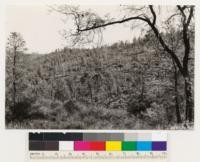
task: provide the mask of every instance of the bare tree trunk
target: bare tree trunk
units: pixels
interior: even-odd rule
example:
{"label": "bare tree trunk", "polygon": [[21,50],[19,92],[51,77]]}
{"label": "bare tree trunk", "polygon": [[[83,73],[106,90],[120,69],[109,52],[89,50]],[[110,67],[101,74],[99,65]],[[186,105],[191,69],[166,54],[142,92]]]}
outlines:
{"label": "bare tree trunk", "polygon": [[177,6],[183,17],[182,21],[183,27],[182,34],[184,46],[185,50],[184,49],[183,66],[183,73],[185,84],[185,98],[186,100],[185,119],[190,121],[191,123],[193,120],[193,105],[192,92],[191,90],[192,84],[190,80],[189,72],[188,68],[189,64],[188,64],[190,52],[191,52],[190,40],[189,31],[189,27],[191,20],[193,16],[194,8],[194,6],[191,6],[190,8],[188,18],[185,13],[185,8],[180,6]]}
{"label": "bare tree trunk", "polygon": [[12,98],[13,102],[13,111],[15,109],[16,103],[16,48],[14,48],[14,52],[13,65],[13,100]]}
{"label": "bare tree trunk", "polygon": [[185,80],[185,92],[186,104],[185,119],[191,122],[192,122],[194,118],[193,115],[193,102],[191,88],[191,82],[189,76],[188,76],[184,78]]}
{"label": "bare tree trunk", "polygon": [[93,97],[92,88],[89,82],[88,81],[88,85],[90,96],[91,102],[93,102]]}
{"label": "bare tree trunk", "polygon": [[140,97],[141,101],[144,101],[144,97],[145,87],[144,74],[142,76],[142,87]]}
{"label": "bare tree trunk", "polygon": [[176,113],[177,123],[181,123],[182,121],[180,113],[180,109],[178,97],[178,82],[177,69],[175,64],[173,60],[174,70],[174,87],[175,97],[175,101]]}

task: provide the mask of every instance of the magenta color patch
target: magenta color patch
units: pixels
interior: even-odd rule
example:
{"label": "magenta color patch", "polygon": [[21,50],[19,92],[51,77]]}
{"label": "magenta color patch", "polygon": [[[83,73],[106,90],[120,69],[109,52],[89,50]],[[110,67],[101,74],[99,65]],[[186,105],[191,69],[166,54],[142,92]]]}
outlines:
{"label": "magenta color patch", "polygon": [[82,141],[75,141],[74,144],[74,150],[77,151],[89,151],[90,149],[90,142]]}

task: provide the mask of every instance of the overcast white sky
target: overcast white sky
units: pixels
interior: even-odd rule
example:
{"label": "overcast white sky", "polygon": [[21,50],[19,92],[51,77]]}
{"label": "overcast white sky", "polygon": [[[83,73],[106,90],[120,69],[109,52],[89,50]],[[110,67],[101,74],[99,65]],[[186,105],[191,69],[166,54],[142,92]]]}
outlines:
{"label": "overcast white sky", "polygon": [[[62,29],[66,29],[67,25],[62,22],[62,16],[59,14],[54,12],[50,14],[48,6],[40,5],[36,6],[30,5],[29,6],[25,5],[11,5],[7,7],[6,31],[6,35],[8,36],[10,32],[17,32],[21,33],[26,43],[27,49],[28,47],[28,52],[34,52],[45,53],[50,52],[58,48],[61,48],[68,45],[63,38],[59,33]],[[130,31],[132,30],[126,26],[122,25],[117,25],[106,28],[104,32],[104,44],[111,44],[120,40],[127,40],[131,41],[134,36],[140,35],[139,29],[134,29],[134,31]],[[118,6],[112,6],[106,5],[108,6],[84,6],[85,9],[89,7],[96,11],[99,15],[103,14],[104,15],[109,12],[118,17],[119,13]]]}
{"label": "overcast white sky", "polygon": [[[29,52],[38,52],[43,53],[50,52],[53,50],[67,46],[66,42],[63,38],[59,33],[62,29],[66,29],[66,25],[62,21],[62,15],[55,13],[50,13],[47,6],[32,6],[19,5],[15,6],[8,6],[7,9],[6,30],[7,36],[8,36],[10,32],[17,32],[21,33],[25,41]],[[134,34],[127,26],[126,28],[122,25],[117,25],[109,28],[104,32],[104,43],[110,43],[116,42],[120,40],[132,40]],[[96,10],[102,13],[106,13],[109,11],[114,11],[115,5],[114,9],[113,6],[108,6],[98,7],[93,6]]]}

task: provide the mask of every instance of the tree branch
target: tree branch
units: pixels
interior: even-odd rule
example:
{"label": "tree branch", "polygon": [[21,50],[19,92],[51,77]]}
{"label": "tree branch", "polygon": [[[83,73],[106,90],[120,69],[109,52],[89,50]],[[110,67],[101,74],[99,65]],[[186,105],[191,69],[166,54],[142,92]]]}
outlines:
{"label": "tree branch", "polygon": [[152,24],[155,25],[156,23],[156,21],[157,17],[155,12],[153,8],[153,5],[149,5],[150,10],[153,16],[153,20]]}
{"label": "tree branch", "polygon": [[176,13],[172,15],[165,21],[168,22],[174,17],[178,15],[180,15],[180,13]]}
{"label": "tree branch", "polygon": [[[167,44],[163,38],[159,30],[156,26],[156,22],[157,16],[154,10],[153,5],[149,5],[149,8],[153,17],[153,20],[152,20],[148,17],[144,15],[140,15],[122,19],[114,21],[114,20],[108,22],[102,21],[100,21],[96,23],[95,21],[92,23],[86,23],[86,26],[77,26],[77,24],[76,23],[77,29],[76,28],[77,32],[76,34],[78,35],[82,34],[82,32],[88,31],[100,28],[102,28],[113,25],[118,24],[124,23],[133,20],[140,20],[147,23],[154,33],[156,37],[165,51],[173,58],[177,65],[177,66],[182,74],[184,75],[184,70],[182,65],[178,57],[175,53]],[[183,16],[184,20],[185,23],[187,18],[185,13],[184,11],[189,7],[185,6],[181,7],[182,6],[177,6],[179,11],[180,11]],[[190,21],[191,20],[188,20],[188,24]],[[95,17],[93,18],[98,18],[99,17]],[[104,19],[100,19],[98,20],[102,20]],[[78,22],[81,23],[81,22],[82,21]],[[193,16],[188,16],[191,17]],[[93,19],[95,20],[97,19]]]}
{"label": "tree branch", "polygon": [[190,23],[194,13],[194,6],[191,6],[190,9],[190,11],[188,19],[186,23],[187,27],[188,27]]}
{"label": "tree branch", "polygon": [[186,19],[186,15],[185,15],[184,11],[186,7],[186,6],[181,7],[180,5],[177,5],[178,10],[180,11],[184,18],[185,19]]}
{"label": "tree branch", "polygon": [[[188,28],[190,24],[191,20],[193,16],[194,8],[194,6],[185,6],[181,7],[179,4],[177,7],[178,9],[181,13],[183,17],[182,23],[183,27],[182,34],[184,46],[185,50],[184,51],[183,63],[184,75],[187,75],[188,71],[188,63],[190,51],[190,39],[188,35]],[[185,12],[184,12],[187,7],[189,10],[189,15],[188,18]]]}
{"label": "tree branch", "polygon": [[150,9],[152,14],[153,14],[153,22],[151,22],[151,20],[147,17],[144,18],[139,16],[131,17],[121,20],[111,22],[95,26],[89,27],[90,28],[80,29],[78,30],[79,34],[81,32],[92,30],[99,28],[100,28],[113,25],[115,24],[119,24],[133,20],[140,20],[146,22],[151,28],[159,41],[162,46],[164,50],[168,52],[174,60],[179,68],[180,72],[182,73],[184,72],[181,63],[176,55],[169,47],[165,42],[160,33],[156,27],[155,25],[156,21],[156,14],[153,9],[153,6],[149,6]]}
{"label": "tree branch", "polygon": [[152,29],[156,37],[162,46],[165,51],[169,53],[172,58],[173,58],[177,65],[179,69],[182,74],[184,73],[183,68],[180,61],[179,60],[179,59],[176,54],[175,54],[173,50],[170,49],[168,45],[167,45],[162,37],[162,36],[159,32],[157,28],[156,28],[154,24],[153,25],[149,19],[148,23],[149,25]]}
{"label": "tree branch", "polygon": [[191,46],[190,48],[190,39],[188,35],[188,28],[192,18],[194,10],[194,7],[192,6],[191,5],[189,15],[187,20],[185,19],[184,18],[183,25],[183,39],[185,50],[183,60],[183,67],[186,74],[188,70],[188,59],[189,61],[188,57],[189,59],[190,50]]}
{"label": "tree branch", "polygon": [[116,21],[110,22],[103,24],[98,25],[87,28],[81,29],[77,29],[78,32],[82,32],[91,30],[104,27],[109,26],[116,24],[119,24],[133,20],[141,20],[146,22],[148,21],[144,18],[139,16],[134,16],[136,17],[131,17],[124,19]]}

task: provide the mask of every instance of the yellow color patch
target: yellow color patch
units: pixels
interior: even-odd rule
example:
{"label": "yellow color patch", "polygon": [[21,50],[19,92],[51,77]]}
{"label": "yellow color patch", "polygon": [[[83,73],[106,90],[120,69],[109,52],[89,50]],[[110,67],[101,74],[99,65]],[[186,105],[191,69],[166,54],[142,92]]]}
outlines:
{"label": "yellow color patch", "polygon": [[122,150],[121,147],[121,142],[119,141],[106,141],[106,151],[121,151]]}

